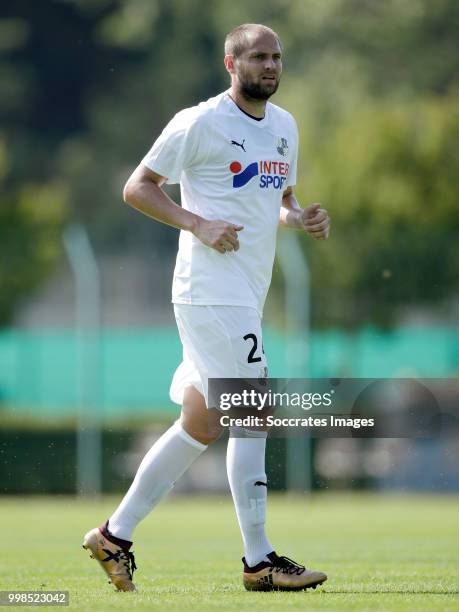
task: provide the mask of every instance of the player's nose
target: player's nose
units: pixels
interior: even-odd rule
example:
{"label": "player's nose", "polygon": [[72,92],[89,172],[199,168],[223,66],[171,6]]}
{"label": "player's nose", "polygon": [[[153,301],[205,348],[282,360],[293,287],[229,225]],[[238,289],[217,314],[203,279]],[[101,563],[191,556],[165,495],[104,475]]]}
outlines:
{"label": "player's nose", "polygon": [[264,68],[266,72],[275,72],[277,68],[275,61],[272,59],[269,59],[265,60]]}

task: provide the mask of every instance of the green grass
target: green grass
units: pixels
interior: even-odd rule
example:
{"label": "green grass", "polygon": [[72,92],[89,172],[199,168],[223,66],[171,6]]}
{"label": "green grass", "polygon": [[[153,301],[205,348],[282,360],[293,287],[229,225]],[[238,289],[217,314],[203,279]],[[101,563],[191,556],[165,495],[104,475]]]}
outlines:
{"label": "green grass", "polygon": [[102,522],[114,507],[118,499],[111,498],[98,502],[86,502],[70,498],[3,498],[0,507],[3,549],[0,574],[1,589],[70,590],[70,608],[108,610],[114,609],[229,610],[333,609],[338,610],[459,610],[459,497],[453,496],[323,495],[310,497],[270,496],[268,523],[270,537],[278,552],[328,573],[329,581],[315,591],[288,593],[249,593],[243,590],[240,575],[241,542],[230,498],[174,498],[162,504],[137,528],[134,548],[139,569],[135,576],[139,593],[114,593],[98,565],[81,547],[82,536],[86,530]]}

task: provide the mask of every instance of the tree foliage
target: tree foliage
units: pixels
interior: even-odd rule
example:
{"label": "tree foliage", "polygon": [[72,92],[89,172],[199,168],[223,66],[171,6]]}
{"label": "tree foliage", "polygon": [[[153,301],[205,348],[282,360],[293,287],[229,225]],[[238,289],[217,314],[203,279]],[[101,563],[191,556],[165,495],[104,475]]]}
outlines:
{"label": "tree foliage", "polygon": [[453,92],[447,96],[430,96],[402,102],[394,102],[369,99],[352,108],[338,121],[325,141],[315,140],[312,129],[303,145],[304,150],[315,150],[314,144],[318,141],[318,154],[311,157],[310,177],[302,179],[299,189],[305,200],[323,199],[327,203],[333,222],[332,238],[328,243],[308,245],[307,251],[313,271],[314,293],[318,312],[326,312],[326,322],[358,324],[363,321],[389,325],[399,306],[441,301],[457,292],[459,273],[459,211],[455,181],[459,167],[459,95]]}
{"label": "tree foliage", "polygon": [[[16,303],[48,276],[60,258],[60,234],[65,221],[84,221],[99,252],[112,249],[173,251],[177,245],[174,231],[144,219],[120,205],[123,182],[174,112],[221,91],[228,83],[222,62],[224,33],[246,21],[266,23],[278,31],[284,46],[284,77],[275,101],[292,111],[298,122],[302,141],[298,191],[301,202],[323,201],[333,217],[332,237],[328,243],[304,242],[312,270],[314,321],[321,324],[355,325],[366,322],[390,324],[402,304],[439,302],[457,294],[459,259],[456,247],[459,221],[457,208],[459,67],[458,41],[459,3],[454,0],[385,0],[258,0],[228,3],[191,0],[50,0],[38,3],[21,0],[0,7],[0,184],[0,280],[0,325],[9,321]],[[280,286],[275,277],[274,292]]]}

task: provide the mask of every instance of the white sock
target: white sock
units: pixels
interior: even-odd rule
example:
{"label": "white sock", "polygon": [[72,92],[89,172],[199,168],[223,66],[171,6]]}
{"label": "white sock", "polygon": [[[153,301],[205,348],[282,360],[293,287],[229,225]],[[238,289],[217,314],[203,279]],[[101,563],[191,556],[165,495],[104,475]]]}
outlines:
{"label": "white sock", "polygon": [[274,550],[266,537],[265,530],[267,491],[267,480],[265,470],[266,432],[250,432],[244,430],[249,437],[230,437],[228,441],[227,454],[227,473],[239,523],[244,545],[246,563],[251,567],[266,559],[266,555]]}
{"label": "white sock", "polygon": [[204,450],[208,447],[193,438],[181,427],[180,421],[176,421],[173,426],[160,437],[143,458],[132,484],[119,506],[109,520],[108,530],[116,537],[130,541],[133,530],[137,525],[172,488],[174,484]]}

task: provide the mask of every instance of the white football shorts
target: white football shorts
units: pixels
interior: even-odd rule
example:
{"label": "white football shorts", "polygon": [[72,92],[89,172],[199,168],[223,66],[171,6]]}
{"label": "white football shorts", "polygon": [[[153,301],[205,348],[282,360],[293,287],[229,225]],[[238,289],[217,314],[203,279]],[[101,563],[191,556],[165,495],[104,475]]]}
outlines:
{"label": "white football shorts", "polygon": [[267,363],[263,348],[261,322],[260,316],[255,308],[240,306],[218,305],[211,306],[180,304],[174,304],[174,311],[183,348],[183,360],[174,374],[170,389],[171,401],[182,405],[184,389],[192,384],[203,395],[208,406],[208,378],[252,378],[267,377]]}

